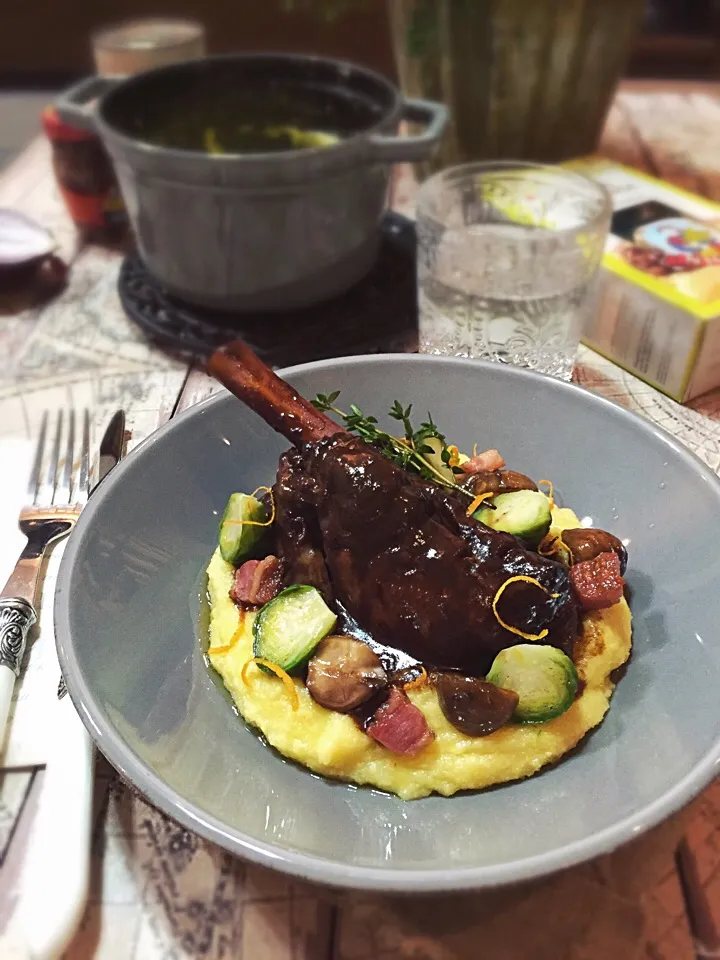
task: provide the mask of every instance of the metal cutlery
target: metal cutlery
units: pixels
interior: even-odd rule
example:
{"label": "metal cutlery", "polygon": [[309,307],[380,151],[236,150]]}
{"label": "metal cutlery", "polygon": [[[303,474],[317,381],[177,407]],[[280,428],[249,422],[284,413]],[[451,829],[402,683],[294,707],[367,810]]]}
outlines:
{"label": "metal cutlery", "polygon": [[[91,492],[94,493],[110,471],[122,458],[125,446],[125,414],[123,410],[118,410],[114,414],[103,435],[100,445],[98,459],[97,480]],[[68,691],[63,677],[61,675],[57,692],[58,699],[62,699]]]}
{"label": "metal cutlery", "polygon": [[[57,712],[50,732],[51,742],[29,853],[22,875],[20,894],[15,917],[16,927],[34,960],[50,960],[61,957],[82,918],[89,886],[94,768],[94,748],[90,737],[66,692],[65,683],[61,678],[58,694]],[[98,480],[91,494],[123,456],[125,441],[125,416],[123,411],[117,411],[108,425],[100,445],[98,464]]]}
{"label": "metal cutlery", "polygon": [[68,412],[66,430],[64,410],[60,410],[56,418],[54,435],[47,458],[46,451],[49,414],[44,412],[28,489],[28,504],[21,511],[19,518],[20,531],[27,537],[27,542],[8,581],[0,594],[0,743],[4,735],[15,681],[20,672],[29,632],[36,620],[35,595],[43,560],[50,545],[67,535],[75,524],[89,494],[89,458],[90,436],[89,412],[84,410],[81,419],[79,456],[76,461],[76,415],[74,409]]}

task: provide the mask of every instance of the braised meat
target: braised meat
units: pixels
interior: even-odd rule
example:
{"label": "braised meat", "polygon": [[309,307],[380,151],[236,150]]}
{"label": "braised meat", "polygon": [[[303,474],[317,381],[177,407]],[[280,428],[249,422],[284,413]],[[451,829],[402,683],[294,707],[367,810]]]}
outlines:
{"label": "braised meat", "polygon": [[291,449],[280,457],[276,482],[273,488],[276,516],[274,527],[276,548],[287,564],[287,583],[314,585],[322,594],[326,602],[331,602],[334,598],[323,550],[323,541],[314,504],[320,500],[321,492],[317,479],[304,469],[304,458],[300,451]]}
{"label": "braised meat", "polygon": [[314,584],[328,599],[335,598],[376,641],[401,649],[421,661],[440,667],[461,669],[475,676],[483,675],[499,650],[524,639],[501,626],[492,609],[493,598],[507,578],[520,575],[536,579],[544,589],[523,581],[510,584],[503,594],[498,610],[503,621],[533,635],[549,630],[543,642],[555,645],[571,656],[578,625],[577,610],[566,568],[525,548],[515,537],[493,531],[466,514],[466,501],[447,489],[431,484],[399,468],[360,439],[341,433],[283,455],[274,491],[276,502],[276,549],[288,564],[290,581]]}
{"label": "braised meat", "polygon": [[[280,380],[244,345],[236,342],[213,356],[209,369],[224,384],[299,448],[283,455],[274,492],[276,507],[276,554],[286,563],[286,582],[316,585],[329,603],[337,599],[362,628],[375,639],[433,666],[461,670],[471,676],[483,676],[497,652],[532,635],[572,656],[578,625],[578,607],[567,571],[561,564],[531,551],[513,536],[493,531],[466,514],[467,500],[458,492],[428,482],[400,468],[362,440],[349,435]],[[501,586],[512,577],[530,578],[509,583],[493,612],[493,603]],[[501,622],[523,633],[506,629]]]}

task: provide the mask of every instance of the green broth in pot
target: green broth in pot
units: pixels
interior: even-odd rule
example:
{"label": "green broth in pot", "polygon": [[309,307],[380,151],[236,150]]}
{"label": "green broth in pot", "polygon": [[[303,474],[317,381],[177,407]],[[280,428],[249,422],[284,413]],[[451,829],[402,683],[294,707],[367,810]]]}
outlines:
{"label": "green broth in pot", "polygon": [[337,135],[320,131],[302,130],[297,127],[277,125],[260,128],[254,127],[250,124],[243,124],[232,130],[224,131],[220,137],[214,127],[207,127],[203,132],[203,146],[208,153],[220,155],[226,153],[253,152],[276,152],[290,150],[318,148],[335,144],[340,139]]}
{"label": "green broth in pot", "polygon": [[158,146],[204,152],[215,155],[246,153],[280,152],[324,147],[334,145],[340,141],[338,134],[320,130],[306,129],[296,125],[279,123],[239,122],[226,121],[219,123],[195,124],[180,118],[175,122],[148,134],[146,139]]}
{"label": "green broth in pot", "polygon": [[228,83],[220,89],[211,77],[184,90],[151,87],[142,102],[138,96],[132,115],[126,111],[122,124],[132,136],[159,147],[218,155],[233,154],[271,153],[321,148],[334,145],[374,119],[365,113],[364,105],[355,98],[345,99],[341,91],[320,84],[247,83],[241,89]]}

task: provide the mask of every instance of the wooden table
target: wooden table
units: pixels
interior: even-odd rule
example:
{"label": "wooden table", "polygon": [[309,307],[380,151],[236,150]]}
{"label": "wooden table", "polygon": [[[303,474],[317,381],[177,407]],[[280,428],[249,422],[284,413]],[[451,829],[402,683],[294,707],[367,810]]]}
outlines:
{"label": "wooden table", "polygon": [[[243,960],[452,960],[485,956],[494,960],[604,960],[612,955],[625,960],[691,960],[695,955],[675,859],[676,842],[683,832],[710,909],[706,938],[712,939],[712,918],[720,927],[720,785],[712,786],[685,814],[634,847],[566,874],[512,891],[429,900],[392,900],[331,893],[243,863],[178,827],[139,798],[103,764],[99,762],[93,852],[93,887],[85,917],[68,955],[73,960],[150,960],[198,957]],[[116,406],[126,408],[132,445],[216,388],[199,369],[150,347],[123,314],[115,292],[119,255],[93,247],[79,247],[54,187],[46,144],[37,140],[0,178],[0,204],[24,211],[53,229],[71,268],[68,290],[49,304],[0,318],[0,500],[0,577],[21,544],[9,503],[21,497],[21,486],[42,409],[64,405],[92,408],[96,438]],[[601,152],[720,200],[720,87],[691,85],[631,83],[622,88],[608,119]],[[659,422],[698,451],[716,469],[720,468],[720,392],[702,398],[690,409],[679,406],[583,348],[577,371],[578,380]],[[32,829],[44,758],[42,731],[25,722],[23,742],[6,745],[5,761],[30,760],[25,768],[0,772],[0,932],[11,912],[19,871]],[[51,609],[47,599],[42,610],[40,635],[31,650],[19,711],[33,712],[43,696],[49,705],[57,676],[43,658],[52,639]],[[406,180],[398,181],[395,205],[410,212],[413,200]],[[54,557],[48,570],[47,595],[58,560]],[[542,931],[555,930],[550,943]]]}

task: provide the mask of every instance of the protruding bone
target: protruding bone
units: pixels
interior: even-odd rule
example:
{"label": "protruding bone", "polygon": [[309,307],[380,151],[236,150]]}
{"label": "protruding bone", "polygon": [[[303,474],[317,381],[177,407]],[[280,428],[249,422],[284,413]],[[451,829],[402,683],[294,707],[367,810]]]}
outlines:
{"label": "protruding bone", "polygon": [[274,429],[294,444],[301,447],[310,442],[342,432],[342,428],[301,396],[287,383],[275,374],[246,344],[239,340],[232,342],[214,353],[208,364],[208,371],[235,395],[259,415]]}

